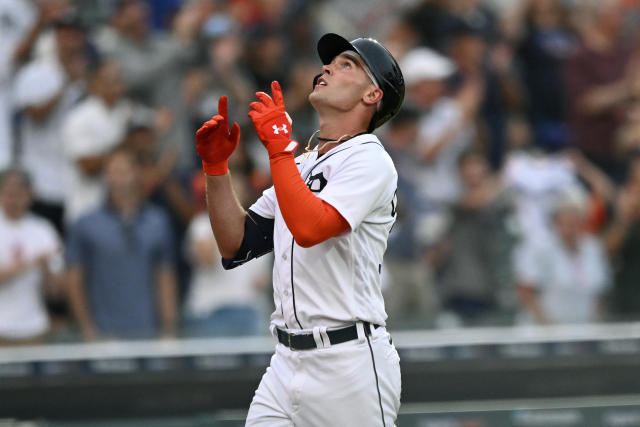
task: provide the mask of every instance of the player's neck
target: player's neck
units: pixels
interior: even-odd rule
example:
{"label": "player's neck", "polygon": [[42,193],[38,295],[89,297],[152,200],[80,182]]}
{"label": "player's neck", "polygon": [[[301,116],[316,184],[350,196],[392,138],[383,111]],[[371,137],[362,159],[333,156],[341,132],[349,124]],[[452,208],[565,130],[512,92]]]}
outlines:
{"label": "player's neck", "polygon": [[318,138],[326,142],[331,140],[340,142],[325,144],[319,152],[321,155],[333,148],[337,145],[355,136],[366,132],[367,127],[358,121],[350,120],[348,117],[340,116],[328,118],[324,117],[320,117],[320,121]]}

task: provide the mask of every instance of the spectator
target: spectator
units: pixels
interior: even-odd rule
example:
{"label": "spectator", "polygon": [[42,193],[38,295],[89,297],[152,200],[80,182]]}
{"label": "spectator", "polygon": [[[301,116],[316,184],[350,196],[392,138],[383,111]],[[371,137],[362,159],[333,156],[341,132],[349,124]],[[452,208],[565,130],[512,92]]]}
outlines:
{"label": "spectator", "polygon": [[[177,153],[175,147],[160,149],[157,133],[154,127],[152,114],[148,112],[139,112],[133,116],[124,144],[134,154],[140,178],[142,195],[152,203],[165,209],[169,215],[172,234],[176,237],[173,251],[177,254],[182,254],[181,249],[186,230],[191,221],[194,214],[194,206],[189,190],[191,176],[176,167]],[[184,296],[185,286],[189,283],[190,269],[188,262],[182,255],[177,257],[177,274],[180,287],[180,297]]]}
{"label": "spectator", "polygon": [[0,344],[32,343],[42,341],[50,327],[50,320],[45,308],[43,296],[46,290],[60,293],[62,288],[61,275],[63,264],[60,254],[61,246],[57,232],[46,220],[30,215],[28,209],[32,199],[32,193],[29,179],[25,172],[17,169],[7,169],[0,176]]}
{"label": "spectator", "polygon": [[123,142],[128,121],[133,113],[133,105],[122,97],[124,89],[120,69],[113,61],[96,64],[90,75],[90,96],[70,111],[62,126],[62,132],[65,154],[69,163],[66,175],[66,187],[65,214],[67,223],[73,222],[83,214],[99,205],[104,196],[104,189],[101,179],[101,173],[106,159],[110,152]]}
{"label": "spectator", "polygon": [[158,32],[154,33],[150,31],[149,7],[144,0],[124,0],[118,2],[110,19],[109,25],[105,26],[98,31],[94,40],[100,54],[119,63],[123,73],[126,90],[129,97],[148,106],[156,106],[161,104],[159,96],[164,95],[162,85],[170,80],[174,80],[196,53],[195,46],[193,42],[203,18],[198,8],[194,6],[184,7],[175,18],[173,32],[169,34]]}
{"label": "spectator", "polygon": [[617,158],[626,159],[635,152],[640,152],[640,78],[636,78],[631,85],[631,94],[632,98],[628,109],[625,113],[623,125],[617,129],[616,154]]}
{"label": "spectator", "polygon": [[563,72],[567,61],[577,47],[577,40],[570,27],[566,7],[560,0],[528,0],[522,10],[521,34],[516,35],[517,53],[528,103],[527,115],[532,125],[537,144],[544,146],[566,146],[569,140],[567,121],[567,103]]}
{"label": "spectator", "polygon": [[64,173],[66,164],[61,136],[62,121],[84,93],[84,77],[87,65],[86,48],[83,30],[72,15],[55,22],[56,59],[52,61],[43,59],[34,60],[21,69],[16,78],[14,94],[16,104],[23,112],[20,129],[19,160],[32,178],[35,198],[32,208],[34,212],[48,219],[55,225],[59,232],[63,233],[65,186],[59,179]]}
{"label": "spectator", "polygon": [[474,120],[482,98],[482,85],[477,79],[469,79],[455,95],[450,95],[447,91],[445,79],[453,74],[455,67],[449,59],[427,48],[417,48],[406,54],[401,63],[407,88],[407,103],[420,111],[419,127],[415,151],[415,155],[423,164],[420,171],[414,176],[416,188],[420,191],[419,196],[430,209],[438,209],[455,202],[460,195],[460,181],[455,167],[460,154],[473,144],[475,136]]}
{"label": "spectator", "polygon": [[288,59],[286,55],[286,44],[283,35],[277,31],[271,28],[262,26],[257,26],[251,33],[247,43],[247,60],[246,65],[256,88],[268,88],[272,80],[276,80],[282,83],[283,87],[287,87],[289,77],[288,68],[290,64],[287,63]]}
{"label": "spectator", "polygon": [[166,209],[170,215],[176,227],[175,231],[188,225],[194,213],[193,204],[187,190],[190,177],[182,176],[175,168],[177,156],[176,149],[172,147],[162,150],[159,146],[156,131],[152,122],[152,118],[149,112],[139,112],[133,116],[124,140],[124,145],[131,150],[136,159],[136,163],[140,176],[142,194],[156,204]]}
{"label": "spectator", "polygon": [[554,145],[544,145],[545,150],[540,149],[541,145],[533,142],[529,123],[521,117],[512,117],[509,121],[507,128],[508,139],[511,146],[502,173],[503,184],[513,193],[516,207],[516,224],[522,243],[542,239],[550,230],[550,208],[558,192],[573,189],[589,191],[589,200],[586,207],[586,225],[593,232],[599,231],[606,220],[606,204],[613,201],[614,185],[606,175],[577,150],[560,150]]}
{"label": "spectator", "polygon": [[515,77],[513,59],[513,50],[510,45],[501,39],[490,41],[487,32],[491,28],[488,21],[481,19],[477,21],[468,17],[464,19],[456,19],[452,21],[447,52],[458,68],[458,84],[477,86],[480,93],[480,104],[475,118],[483,132],[479,134],[479,140],[483,143],[492,166],[495,170],[502,165],[504,153],[506,149],[504,137],[506,119],[508,112],[522,109],[522,93],[520,85]]}
{"label": "spectator", "polygon": [[398,172],[397,206],[401,206],[397,211],[396,221],[390,234],[387,249],[385,253],[383,289],[385,301],[385,307],[390,319],[400,321],[419,316],[423,318],[432,312],[437,303],[430,269],[422,260],[425,243],[418,238],[418,223],[425,211],[418,198],[418,179],[422,165],[416,158],[414,148],[417,139],[419,114],[416,110],[405,107],[390,121],[384,139],[385,147],[392,158]]}
{"label": "spectator", "polygon": [[0,44],[0,170],[9,166],[13,159],[14,153],[14,138],[12,124],[12,101],[11,96],[13,76],[16,68],[22,63],[45,22],[44,17],[38,19],[37,9],[32,2],[23,0],[7,0],[0,2]]}
{"label": "spectator", "polygon": [[412,38],[417,40],[418,44],[442,51],[446,48],[447,38],[447,30],[449,22],[446,4],[447,0],[420,0],[415,6],[407,8],[403,15],[403,21],[413,34]]}
{"label": "spectator", "polygon": [[[208,216],[205,211],[201,211],[190,224],[185,238],[185,249],[193,271],[192,278],[185,304],[184,315],[185,320],[184,331],[187,336],[238,336],[255,335],[259,331],[261,300],[267,286],[270,282],[271,256],[258,258],[256,264],[250,263],[229,271],[222,269],[221,258],[211,228]],[[203,209],[206,209],[204,202],[204,177],[201,173],[196,181],[197,197]],[[248,186],[237,181],[246,179],[233,177],[237,184],[233,188],[245,188]]]}
{"label": "spectator", "polygon": [[550,152],[541,150],[535,147],[534,141],[529,122],[520,117],[512,117],[508,123],[507,130],[508,138],[511,149],[508,153],[502,172],[502,183],[513,194],[515,206],[516,224],[520,239],[524,243],[541,239],[550,232],[549,221],[552,203],[558,192],[582,186],[576,175],[574,163],[559,151]]}
{"label": "spectator", "polygon": [[566,81],[569,96],[571,125],[576,146],[581,149],[588,158],[613,178],[620,180],[621,163],[615,154],[615,141],[616,131],[623,122],[626,104],[633,93],[633,84],[640,76],[640,64],[636,61],[632,61],[632,49],[622,38],[623,15],[620,0],[604,0],[589,3],[589,19],[582,30],[580,46],[567,64]]}
{"label": "spectator", "polygon": [[206,42],[207,62],[205,69],[197,71],[192,79],[199,79],[198,85],[190,92],[193,94],[195,115],[192,119],[194,123],[201,123],[211,117],[211,111],[217,110],[217,100],[222,94],[226,94],[233,102],[230,106],[232,113],[242,118],[246,113],[242,108],[250,102],[255,90],[247,71],[242,65],[242,59],[244,46],[239,26],[229,15],[221,14],[216,14],[209,17],[202,27],[202,36]]}
{"label": "spectator", "polygon": [[553,323],[577,323],[594,322],[602,318],[602,297],[609,284],[609,265],[603,246],[597,238],[584,232],[585,204],[584,194],[576,191],[567,191],[559,195],[552,205],[553,225],[553,232],[547,240],[535,242],[525,249],[515,265],[518,292],[522,305],[521,321],[528,323],[548,324]]}
{"label": "spectator", "polygon": [[470,151],[461,156],[459,163],[460,174],[463,184],[463,191],[461,199],[450,211],[450,224],[444,238],[428,253],[428,259],[438,271],[437,284],[443,307],[456,315],[466,324],[482,321],[498,306],[500,295],[510,282],[511,275],[508,267],[513,239],[507,227],[507,222],[511,209],[510,199],[504,191],[498,179],[491,174],[490,167],[485,157],[478,152]]}
{"label": "spectator", "polygon": [[190,140],[193,136],[194,129],[190,128],[189,113],[190,105],[186,104],[184,89],[187,70],[195,63],[197,52],[196,37],[205,18],[211,11],[211,0],[197,0],[183,3],[172,20],[171,31],[150,31],[149,8],[147,2],[140,0],[124,0],[118,2],[109,24],[98,31],[94,39],[99,52],[103,56],[118,63],[122,70],[127,97],[150,108],[165,108],[173,120],[162,140],[163,145],[172,145],[178,149],[178,164],[182,169],[192,170],[196,163],[196,155]]}
{"label": "spectator", "polygon": [[605,239],[608,251],[613,261],[614,267],[613,310],[616,316],[623,319],[640,319],[640,183],[640,154],[636,154],[630,163],[628,178],[619,192],[615,208],[615,215],[611,224],[605,234]]}
{"label": "spectator", "polygon": [[80,327],[83,337],[88,340],[100,337],[147,338],[160,335],[169,336],[175,334],[176,318],[176,284],[174,272],[173,238],[166,214],[163,210],[147,203],[141,196],[139,176],[133,156],[127,151],[119,150],[110,156],[105,167],[105,178],[108,191],[108,198],[105,204],[77,220],[71,228],[68,243],[69,290],[70,304]]}

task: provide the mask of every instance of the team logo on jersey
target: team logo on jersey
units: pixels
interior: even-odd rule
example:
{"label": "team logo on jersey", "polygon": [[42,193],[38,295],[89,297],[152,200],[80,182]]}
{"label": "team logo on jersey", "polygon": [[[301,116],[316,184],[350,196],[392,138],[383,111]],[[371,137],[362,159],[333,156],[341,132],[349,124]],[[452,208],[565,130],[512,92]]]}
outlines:
{"label": "team logo on jersey", "polygon": [[287,125],[285,124],[282,125],[282,127],[278,127],[275,123],[272,127],[273,129],[273,133],[276,135],[278,135],[281,130],[284,134],[288,134]]}
{"label": "team logo on jersey", "polygon": [[320,192],[324,189],[327,184],[327,181],[324,176],[322,172],[311,176],[307,180],[306,184],[311,191],[315,193]]}
{"label": "team logo on jersey", "polygon": [[398,204],[397,195],[397,188],[396,191],[395,190],[394,195],[391,202],[391,216],[394,217],[397,215],[397,202]]}

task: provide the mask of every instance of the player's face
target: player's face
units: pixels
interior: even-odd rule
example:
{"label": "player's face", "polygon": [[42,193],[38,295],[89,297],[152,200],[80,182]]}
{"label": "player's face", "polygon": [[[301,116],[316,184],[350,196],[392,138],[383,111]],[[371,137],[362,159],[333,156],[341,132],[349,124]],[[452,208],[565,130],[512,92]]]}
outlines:
{"label": "player's face", "polygon": [[309,97],[310,102],[317,110],[325,105],[340,111],[350,111],[361,103],[376,103],[381,96],[381,92],[374,84],[364,70],[361,60],[347,53],[342,53],[334,58],[331,63],[322,67],[322,74]]}

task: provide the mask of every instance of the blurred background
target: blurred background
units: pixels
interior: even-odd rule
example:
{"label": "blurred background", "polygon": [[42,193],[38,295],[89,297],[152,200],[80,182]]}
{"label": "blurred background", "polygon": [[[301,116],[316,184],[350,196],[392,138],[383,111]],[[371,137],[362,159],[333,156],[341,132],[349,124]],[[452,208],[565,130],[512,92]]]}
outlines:
{"label": "blurred background", "polygon": [[388,47],[400,63],[407,84],[404,106],[396,118],[377,131],[398,169],[398,218],[390,237],[383,272],[388,324],[403,361],[403,397],[398,426],[450,427],[527,426],[640,426],[640,191],[640,0],[0,0],[0,426],[139,426],[243,425],[243,417],[275,344],[267,331],[272,302],[270,255],[225,273],[206,216],[204,181],[193,133],[216,112],[219,96],[230,96],[230,117],[242,126],[242,141],[230,161],[236,192],[246,208],[271,184],[268,160],[246,114],[254,93],[280,80],[297,141],[306,141],[318,126],[307,97],[321,65],[314,48],[320,35],[332,31],[349,38],[372,36]]}

